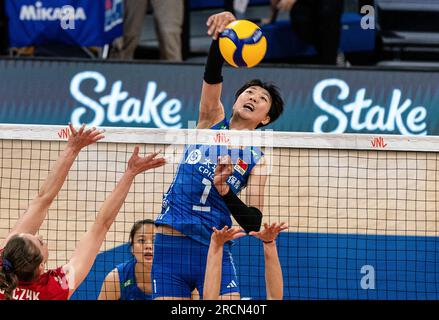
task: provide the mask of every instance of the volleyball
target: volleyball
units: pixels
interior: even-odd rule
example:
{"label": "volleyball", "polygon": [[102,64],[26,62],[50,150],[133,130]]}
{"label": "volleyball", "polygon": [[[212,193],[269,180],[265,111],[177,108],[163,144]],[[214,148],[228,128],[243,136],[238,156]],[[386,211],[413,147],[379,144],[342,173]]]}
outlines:
{"label": "volleyball", "polygon": [[236,20],[226,26],[225,30],[220,34],[219,45],[221,53],[225,60],[231,65],[235,67],[245,67],[250,68],[255,66],[263,60],[267,49],[267,41],[260,28],[255,24],[247,20]]}

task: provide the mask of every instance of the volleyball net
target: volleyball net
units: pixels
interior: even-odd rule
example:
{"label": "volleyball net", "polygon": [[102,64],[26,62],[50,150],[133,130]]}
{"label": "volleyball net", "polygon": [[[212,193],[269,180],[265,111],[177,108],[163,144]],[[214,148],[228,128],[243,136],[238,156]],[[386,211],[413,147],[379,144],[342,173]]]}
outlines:
{"label": "volleyball net", "polygon": [[[438,217],[439,189],[438,156],[439,137],[310,134],[263,131],[168,130],[160,129],[106,128],[106,138],[82,151],[76,160],[61,191],[51,206],[45,222],[39,233],[48,241],[50,253],[47,267],[52,268],[67,262],[80,238],[93,223],[100,206],[122,176],[135,145],[140,145],[142,154],[161,150],[168,161],[165,166],[137,176],[125,202],[102,247],[93,269],[73,298],[80,299],[96,299],[106,274],[118,264],[130,258],[131,254],[127,243],[130,230],[135,221],[155,218],[161,213],[163,195],[172,183],[177,168],[183,157],[184,146],[189,144],[243,146],[258,146],[264,151],[268,178],[264,191],[263,222],[288,222],[289,230],[280,234],[277,244],[283,272],[285,299],[438,299],[439,267]],[[0,210],[0,238],[4,239],[14,224],[33,198],[65,145],[69,133],[66,127],[48,126],[0,125],[0,173],[1,177]],[[237,240],[232,250],[242,297],[246,299],[265,299],[264,259],[262,245],[259,240],[249,236]],[[240,196],[245,203],[248,199],[248,190],[244,189]]]}

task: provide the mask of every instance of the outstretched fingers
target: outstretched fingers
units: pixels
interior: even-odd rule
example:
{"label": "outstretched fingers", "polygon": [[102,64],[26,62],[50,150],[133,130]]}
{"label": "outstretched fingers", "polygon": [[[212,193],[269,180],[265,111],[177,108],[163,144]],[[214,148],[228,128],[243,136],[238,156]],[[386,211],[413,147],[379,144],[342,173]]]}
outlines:
{"label": "outstretched fingers", "polygon": [[209,36],[211,36],[213,35],[216,28],[216,21],[218,20],[218,16],[217,15],[213,15],[208,18],[207,23],[206,23],[209,28],[208,27],[208,32],[207,32]]}
{"label": "outstretched fingers", "polygon": [[104,134],[105,130],[97,130],[94,126],[90,131],[89,135],[90,139],[94,142],[98,141],[104,138],[105,137]]}
{"label": "outstretched fingers", "polygon": [[234,240],[246,235],[242,228],[236,227],[231,227],[225,226],[220,230],[219,230],[214,227],[212,227],[213,233],[213,237],[223,242],[228,242],[226,241]]}
{"label": "outstretched fingers", "polygon": [[275,240],[281,231],[286,230],[288,227],[286,223],[285,222],[277,223],[273,223],[270,225],[266,222],[263,224],[264,228],[263,230],[257,232],[253,231],[249,233],[250,235],[255,237],[265,242],[270,242]]}
{"label": "outstretched fingers", "polygon": [[144,163],[149,165],[151,169],[152,168],[156,168],[161,166],[165,164],[166,163],[166,159],[162,157],[160,158],[156,158],[162,151],[160,150],[156,152],[154,152],[152,153],[143,158]]}
{"label": "outstretched fingers", "polygon": [[216,17],[216,15],[211,15],[208,19],[206,23],[206,26],[210,27],[214,21]]}
{"label": "outstretched fingers", "polygon": [[230,234],[233,240],[240,238],[246,235],[246,234],[242,228],[239,228],[235,227],[227,231],[230,233]]}
{"label": "outstretched fingers", "polygon": [[288,225],[284,222],[282,222],[279,227],[280,228],[280,232],[281,231],[288,229]]}
{"label": "outstretched fingers", "polygon": [[216,37],[218,37],[220,33],[221,33],[225,30],[226,26],[231,22],[228,21],[224,21],[218,26],[217,31]]}
{"label": "outstretched fingers", "polygon": [[225,28],[228,24],[236,19],[232,13],[226,11],[221,13],[215,14],[209,17],[206,23],[208,27],[208,32],[207,30],[208,35],[212,37],[215,41],[218,37],[219,33],[223,32]]}
{"label": "outstretched fingers", "polygon": [[78,132],[78,134],[80,137],[83,133],[85,128],[85,123],[83,123]]}
{"label": "outstretched fingers", "polygon": [[150,163],[150,167],[151,169],[160,167],[166,164],[166,160],[163,158],[159,158],[161,159],[153,159]]}
{"label": "outstretched fingers", "polygon": [[139,152],[139,146],[135,146],[134,150],[133,151],[133,156],[138,156]]}
{"label": "outstretched fingers", "polygon": [[154,158],[162,151],[151,153],[144,157],[139,156],[139,152],[140,150],[139,146],[135,146],[131,157],[128,162],[128,170],[129,170],[136,175],[147,170],[160,167],[166,164],[165,158]]}
{"label": "outstretched fingers", "polygon": [[94,127],[86,130],[86,126],[84,123],[77,132],[72,123],[68,124],[71,134],[68,140],[68,144],[73,147],[78,151],[85,147],[94,143],[106,137],[103,134],[105,130],[98,130]]}
{"label": "outstretched fingers", "polygon": [[71,122],[69,122],[69,128],[72,136],[76,136],[77,135],[77,131],[76,130]]}

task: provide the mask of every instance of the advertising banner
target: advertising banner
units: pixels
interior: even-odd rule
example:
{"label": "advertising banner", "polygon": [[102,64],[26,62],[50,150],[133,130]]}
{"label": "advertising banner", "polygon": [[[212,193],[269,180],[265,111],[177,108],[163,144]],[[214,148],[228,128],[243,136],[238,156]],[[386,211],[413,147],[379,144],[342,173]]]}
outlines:
{"label": "advertising banner", "polygon": [[[204,66],[181,64],[131,64],[100,62],[73,62],[34,60],[0,60],[0,123],[45,124],[63,125],[71,121],[76,125],[82,123],[99,126],[170,128],[188,128],[188,121],[197,121]],[[281,131],[294,131],[328,133],[369,133],[413,135],[439,135],[439,73],[422,71],[363,69],[337,69],[261,67],[252,69],[223,68],[224,77],[222,101],[226,109],[226,114],[230,116],[235,93],[246,81],[256,78],[277,84],[285,101],[285,111],[278,120],[266,128]]]}
{"label": "advertising banner", "polygon": [[76,46],[101,46],[111,43],[114,38],[122,35],[123,11],[123,0],[99,0],[95,1],[81,0],[59,0],[55,1],[43,0],[5,0],[5,5],[9,26],[9,43],[11,47],[22,47],[55,43]]}

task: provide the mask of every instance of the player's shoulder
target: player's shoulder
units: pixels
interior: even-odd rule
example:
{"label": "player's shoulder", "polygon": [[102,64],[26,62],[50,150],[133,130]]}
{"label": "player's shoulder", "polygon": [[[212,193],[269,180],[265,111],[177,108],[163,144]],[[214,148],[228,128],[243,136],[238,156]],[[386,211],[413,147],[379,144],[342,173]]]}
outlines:
{"label": "player's shoulder", "polygon": [[105,278],[105,281],[110,281],[119,282],[119,271],[117,267],[116,267],[110,271]]}
{"label": "player's shoulder", "polygon": [[253,157],[253,161],[255,161],[255,163],[250,173],[250,175],[266,175],[268,171],[267,170],[268,166],[267,159],[262,152],[256,157]]}
{"label": "player's shoulder", "polygon": [[133,257],[132,259],[127,260],[117,265],[116,266],[113,270],[114,271],[113,275],[117,277],[117,279],[129,277],[130,277],[131,274],[135,272],[135,267],[136,261]]}
{"label": "player's shoulder", "polygon": [[226,117],[222,117],[224,118],[219,121],[216,121],[212,126],[211,124],[210,129],[215,130],[225,130],[229,129],[229,122],[227,118]]}
{"label": "player's shoulder", "polygon": [[50,277],[63,277],[67,274],[66,273],[63,267],[63,266],[60,266],[54,269],[50,269],[40,276],[40,279],[44,279]]}
{"label": "player's shoulder", "polygon": [[[38,278],[38,280],[32,283],[32,287],[37,291],[41,292],[48,297],[55,297],[60,295],[61,299],[66,299],[67,296],[65,296],[69,289],[68,282],[63,266],[61,266],[54,269],[51,269],[47,271]],[[53,298],[47,298],[50,300]]]}
{"label": "player's shoulder", "polygon": [[131,260],[127,260],[127,261],[122,262],[116,265],[114,269],[111,272],[119,274],[120,273],[125,273],[127,269],[131,267],[132,262]]}

